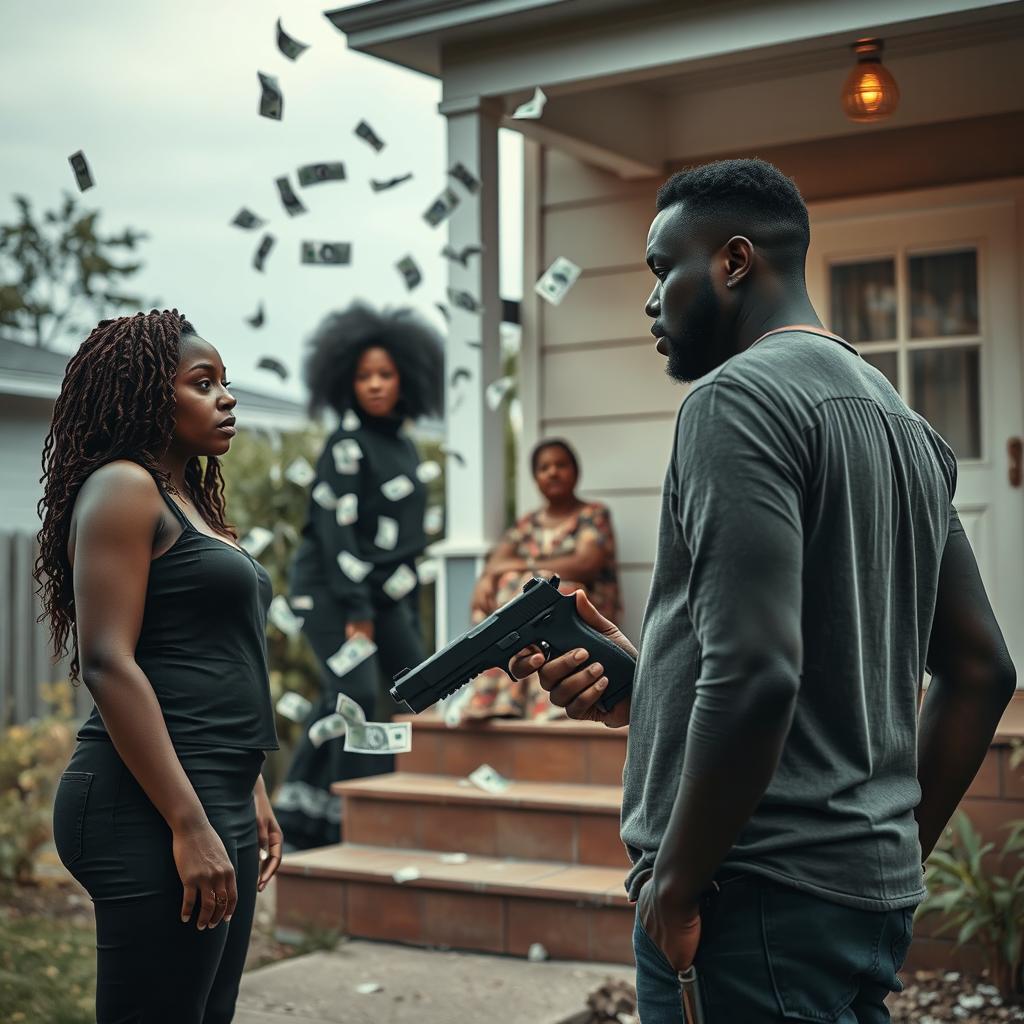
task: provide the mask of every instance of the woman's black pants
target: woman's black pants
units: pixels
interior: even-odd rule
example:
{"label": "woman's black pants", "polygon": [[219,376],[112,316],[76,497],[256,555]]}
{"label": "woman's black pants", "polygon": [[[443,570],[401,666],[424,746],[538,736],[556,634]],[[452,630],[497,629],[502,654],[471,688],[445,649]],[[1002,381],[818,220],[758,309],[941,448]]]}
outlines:
{"label": "woman's black pants", "polygon": [[91,895],[95,910],[97,941],[97,1024],[224,1024],[232,1020],[253,921],[259,865],[253,790],[264,756],[262,751],[219,748],[177,752],[210,821],[222,839],[236,872],[238,903],[231,921],[200,932],[195,925],[199,904],[189,924],[181,921],[183,888],[174,863],[171,830],[107,740],[80,741],[57,789],[54,811],[54,836],[61,861]]}

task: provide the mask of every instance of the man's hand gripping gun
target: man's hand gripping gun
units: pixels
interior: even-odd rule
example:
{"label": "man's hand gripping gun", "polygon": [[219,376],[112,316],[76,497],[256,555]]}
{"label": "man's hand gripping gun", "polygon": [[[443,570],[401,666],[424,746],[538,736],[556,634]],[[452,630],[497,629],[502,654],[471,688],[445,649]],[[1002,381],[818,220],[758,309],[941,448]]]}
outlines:
{"label": "man's hand gripping gun", "polygon": [[587,649],[589,659],[580,668],[599,661],[609,683],[597,705],[606,712],[631,693],[635,667],[634,659],[613,642],[581,620],[577,614],[575,596],[559,594],[559,577],[549,580],[535,577],[526,583],[521,594],[413,669],[404,669],[395,676],[391,696],[418,713],[454,692],[482,672],[496,667],[506,671],[510,658],[527,646],[538,645],[549,659],[580,647]]}

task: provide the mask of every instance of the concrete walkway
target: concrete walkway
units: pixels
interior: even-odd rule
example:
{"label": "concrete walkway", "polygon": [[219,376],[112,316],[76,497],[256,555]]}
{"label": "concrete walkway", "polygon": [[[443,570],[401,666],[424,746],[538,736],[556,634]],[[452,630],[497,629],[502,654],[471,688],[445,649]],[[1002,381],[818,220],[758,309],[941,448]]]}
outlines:
{"label": "concrete walkway", "polygon": [[[429,950],[365,941],[349,941],[332,952],[319,952],[276,963],[244,975],[234,1024],[309,1024],[315,1022],[346,1024],[555,1024],[586,1008],[586,996],[609,978],[633,980],[633,969],[619,965],[565,962],[532,963],[516,958]],[[378,983],[382,989],[372,994],[358,994],[357,987],[365,983]]]}

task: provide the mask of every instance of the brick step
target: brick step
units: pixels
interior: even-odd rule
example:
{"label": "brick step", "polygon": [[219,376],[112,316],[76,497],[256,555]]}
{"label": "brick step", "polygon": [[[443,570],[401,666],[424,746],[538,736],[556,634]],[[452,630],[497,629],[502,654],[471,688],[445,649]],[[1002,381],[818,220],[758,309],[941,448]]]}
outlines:
{"label": "brick step", "polygon": [[411,715],[395,718],[413,722],[413,750],[397,756],[398,771],[465,777],[482,763],[489,764],[508,778],[523,781],[546,781],[582,784],[621,785],[628,728],[612,729],[592,722],[495,720],[449,728],[438,718]]}
{"label": "brick step", "polygon": [[619,837],[620,787],[514,781],[503,794],[488,794],[454,777],[400,772],[333,784],[332,790],[343,796],[344,839],[360,845],[454,852],[493,857],[498,856],[626,869],[629,862]]}
{"label": "brick step", "polygon": [[[539,941],[553,958],[632,964],[631,934],[634,913],[624,894],[622,869],[472,856],[465,864],[444,864],[436,851],[389,849],[347,843],[286,855],[276,878],[278,927],[288,930],[333,929],[353,937],[525,956],[531,944]],[[400,885],[393,880],[394,871],[416,866],[421,877]]]}

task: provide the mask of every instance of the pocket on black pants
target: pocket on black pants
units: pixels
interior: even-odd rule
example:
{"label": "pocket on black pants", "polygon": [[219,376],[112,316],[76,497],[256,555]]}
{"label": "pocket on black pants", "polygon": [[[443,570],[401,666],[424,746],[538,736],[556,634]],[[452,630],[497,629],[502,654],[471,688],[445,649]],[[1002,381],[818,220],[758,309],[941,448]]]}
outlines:
{"label": "pocket on black pants", "polygon": [[53,817],[54,842],[59,856],[65,867],[69,868],[82,857],[83,849],[83,827],[89,791],[93,780],[93,773],[66,771],[62,775],[55,795]]}

